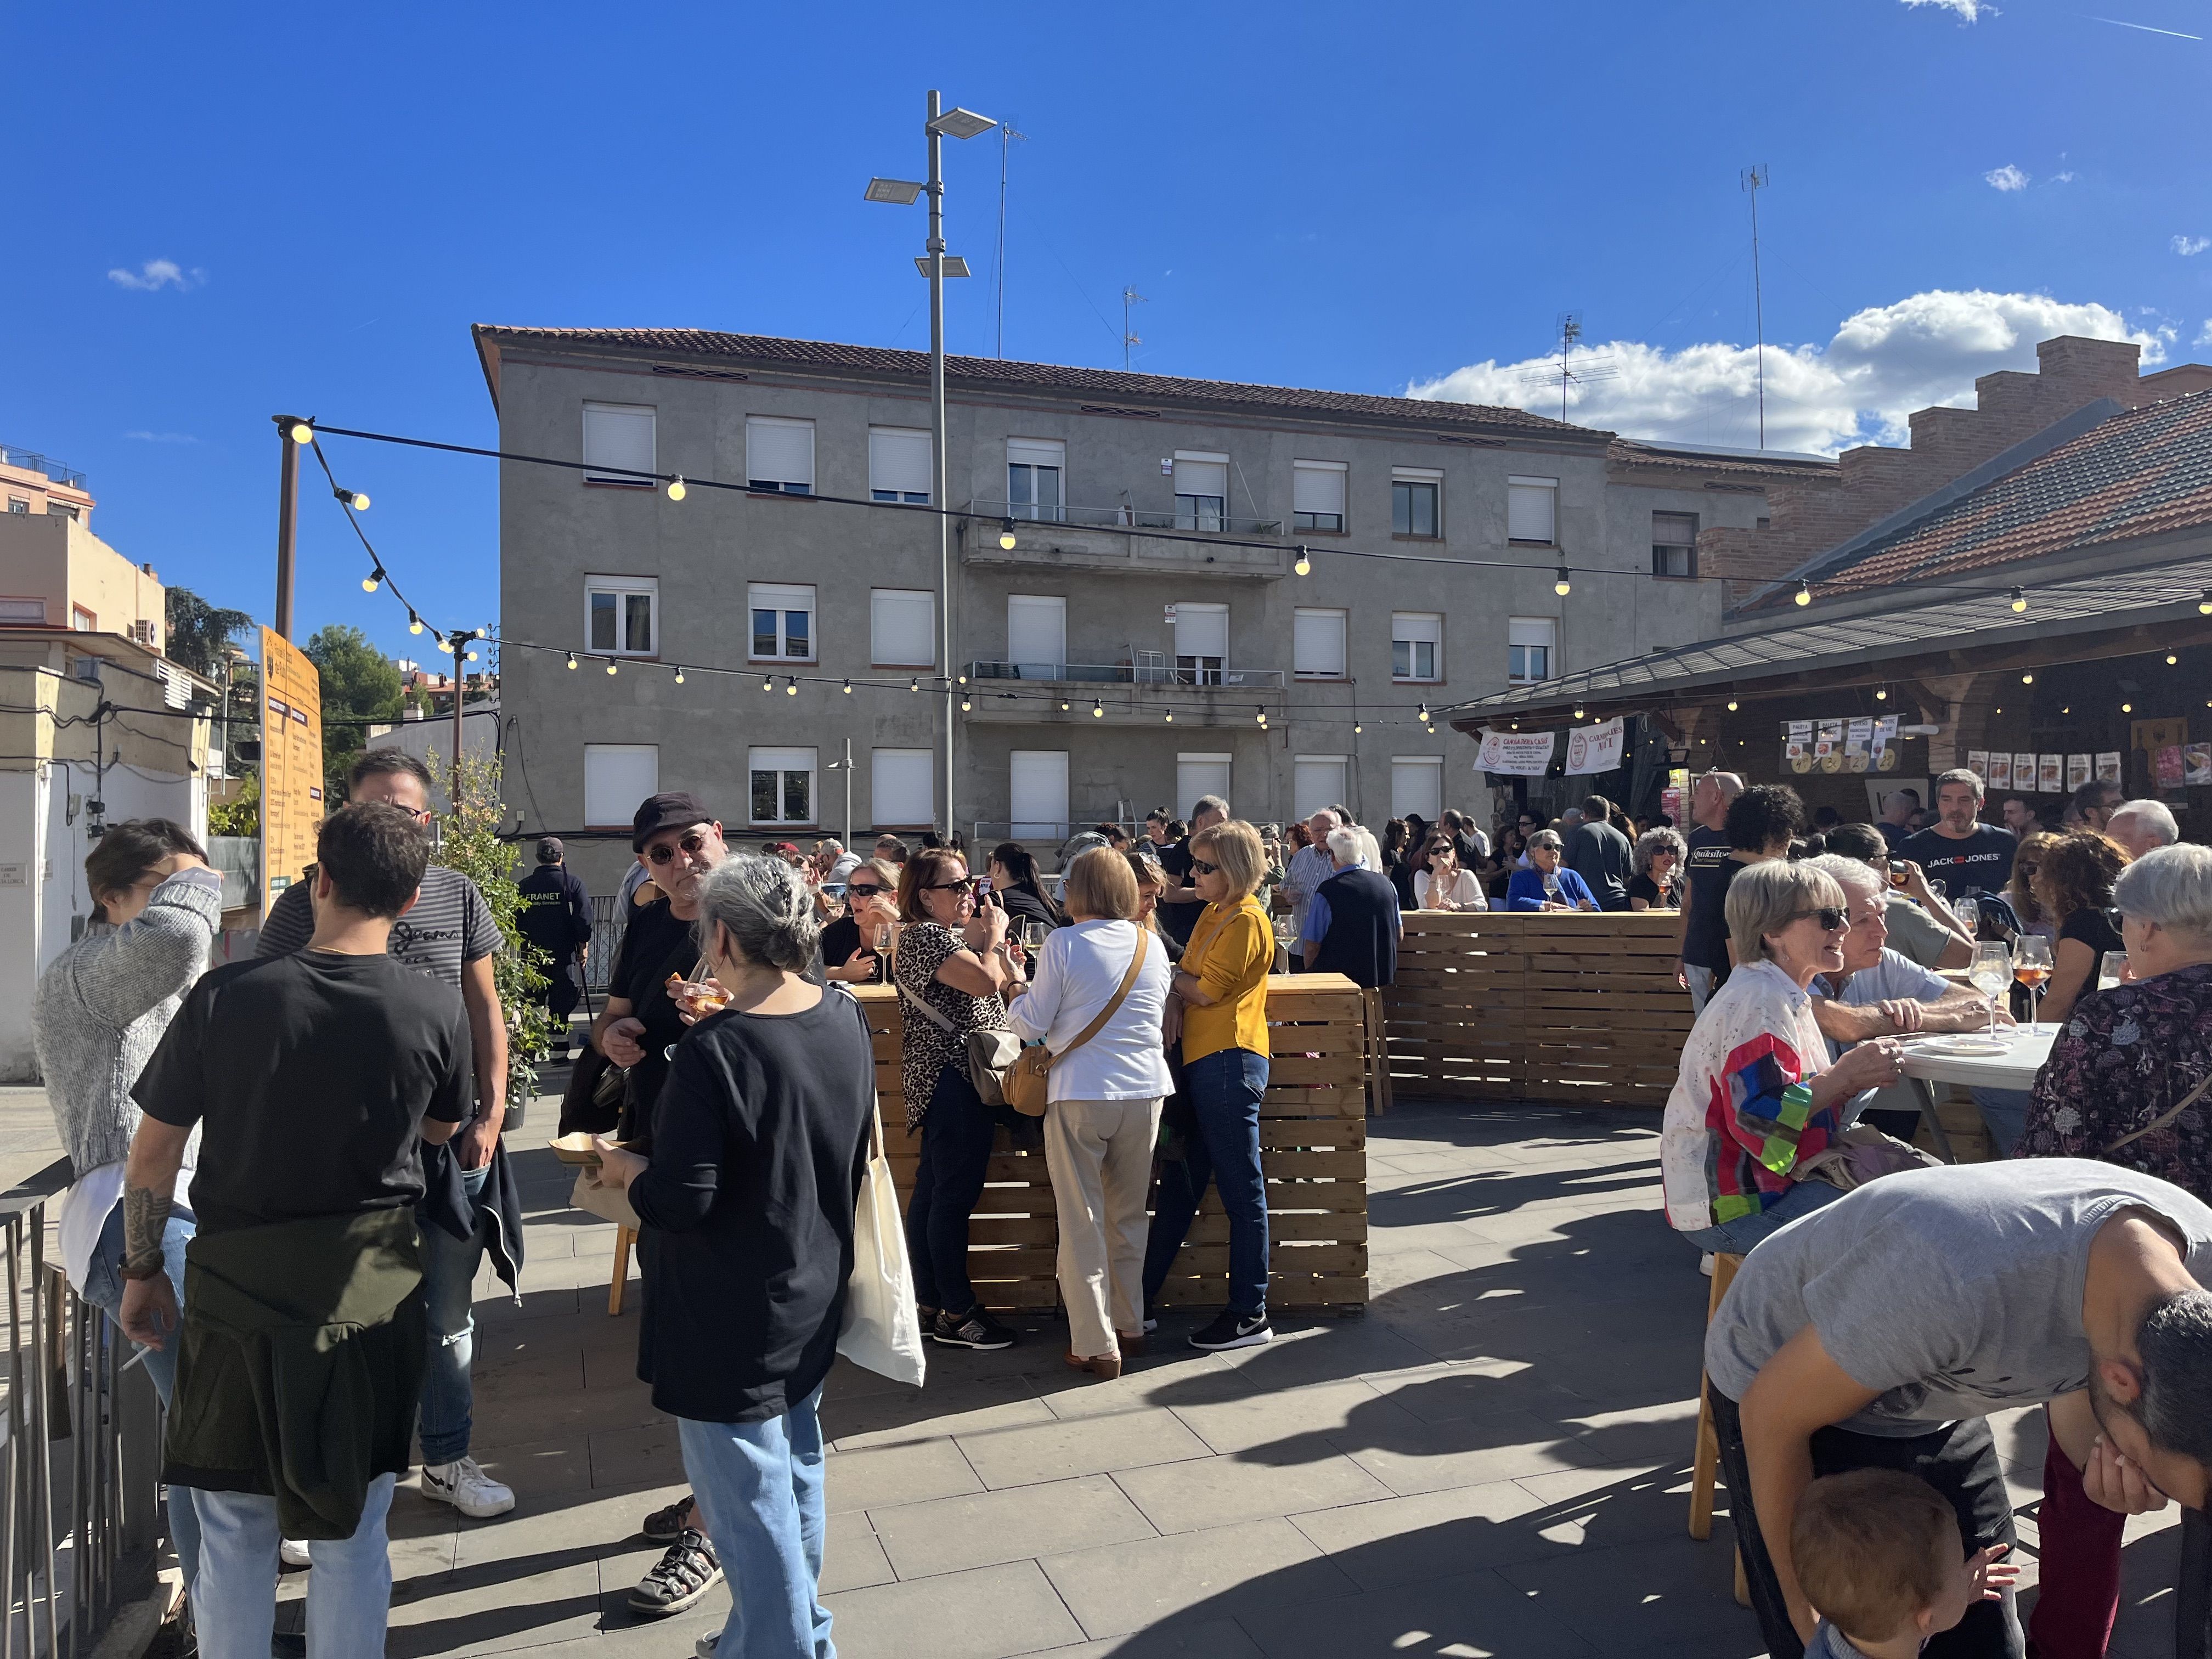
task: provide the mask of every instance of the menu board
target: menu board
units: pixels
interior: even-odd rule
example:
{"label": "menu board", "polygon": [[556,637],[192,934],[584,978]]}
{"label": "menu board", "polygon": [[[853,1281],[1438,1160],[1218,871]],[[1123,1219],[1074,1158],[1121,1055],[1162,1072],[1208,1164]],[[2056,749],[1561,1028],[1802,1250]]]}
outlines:
{"label": "menu board", "polygon": [[260,702],[263,763],[260,831],[262,852],[261,912],[264,917],[283,890],[300,878],[314,858],[317,836],[325,814],[319,673],[312,661],[278,634],[263,627]]}

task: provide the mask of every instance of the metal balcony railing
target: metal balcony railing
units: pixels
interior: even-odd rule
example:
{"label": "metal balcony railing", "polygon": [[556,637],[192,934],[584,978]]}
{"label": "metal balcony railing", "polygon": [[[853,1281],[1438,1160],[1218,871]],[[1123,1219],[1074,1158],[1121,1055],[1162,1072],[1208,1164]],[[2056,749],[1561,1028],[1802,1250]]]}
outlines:
{"label": "metal balcony railing", "polygon": [[0,464],[40,472],[52,481],[69,487],[82,489],[85,488],[85,474],[45,455],[15,446],[0,444]]}
{"label": "metal balcony railing", "polygon": [[1167,530],[1239,536],[1277,536],[1284,533],[1281,522],[1170,509],[1139,509],[1127,504],[1103,507],[1066,505],[1045,506],[977,498],[969,504],[973,512],[1015,520],[1018,537],[1025,524],[1044,524],[1124,530]]}
{"label": "metal balcony railing", "polygon": [[970,662],[967,670],[972,681],[1022,680],[1039,683],[1123,685],[1138,684],[1206,689],[1245,690],[1280,689],[1284,683],[1283,670],[1223,667],[1209,660],[1205,665],[1179,665],[1169,661],[1091,665],[1036,662]]}

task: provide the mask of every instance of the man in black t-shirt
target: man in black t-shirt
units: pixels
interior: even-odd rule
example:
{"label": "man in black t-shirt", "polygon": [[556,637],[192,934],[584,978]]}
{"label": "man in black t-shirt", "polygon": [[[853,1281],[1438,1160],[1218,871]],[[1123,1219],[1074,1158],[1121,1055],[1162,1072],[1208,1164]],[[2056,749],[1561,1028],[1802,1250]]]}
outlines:
{"label": "man in black t-shirt", "polygon": [[[380,802],[344,808],[320,826],[312,937],[297,953],[216,968],[198,980],[132,1091],[143,1115],[125,1170],[123,1324],[149,1346],[179,1343],[181,1364],[165,1456],[174,1496],[188,1486],[202,1528],[195,1600],[202,1650],[214,1656],[269,1652],[281,1522],[308,1510],[321,1528],[307,1595],[309,1627],[378,1633],[351,1651],[380,1651],[390,1589],[386,1519],[396,1477],[407,1468],[416,1396],[427,1355],[414,1206],[424,1192],[420,1144],[445,1144],[472,1107],[470,1029],[458,994],[388,953],[393,922],[415,902],[428,848],[410,814]],[[184,1328],[162,1262],[162,1237],[183,1158],[196,1127],[204,1144],[190,1198],[199,1224],[191,1250]]]}
{"label": "man in black t-shirt", "polygon": [[590,896],[582,881],[565,866],[563,844],[556,836],[541,836],[537,848],[537,868],[516,885],[521,906],[517,920],[520,933],[550,959],[544,969],[547,983],[542,997],[550,1014],[559,1022],[564,1034],[582,993],[581,971],[592,929]]}
{"label": "man in black t-shirt", "polygon": [[1984,793],[1981,777],[1966,768],[1944,771],[1936,781],[1936,804],[1941,821],[1905,839],[1894,852],[1919,866],[1929,882],[1944,881],[1948,897],[1954,902],[1972,890],[2001,893],[2008,883],[2018,839],[2009,831],[1978,819]]}
{"label": "man in black t-shirt", "polygon": [[1692,787],[1690,808],[1692,826],[1686,836],[1686,892],[1681,904],[1682,930],[1678,939],[1678,981],[1690,992],[1694,1012],[1700,1012],[1713,987],[1712,969],[1690,956],[1690,931],[1700,872],[1710,872],[1728,858],[1731,847],[1723,827],[1729,805],[1744,787],[1741,778],[1734,773],[1713,771],[1702,775]]}

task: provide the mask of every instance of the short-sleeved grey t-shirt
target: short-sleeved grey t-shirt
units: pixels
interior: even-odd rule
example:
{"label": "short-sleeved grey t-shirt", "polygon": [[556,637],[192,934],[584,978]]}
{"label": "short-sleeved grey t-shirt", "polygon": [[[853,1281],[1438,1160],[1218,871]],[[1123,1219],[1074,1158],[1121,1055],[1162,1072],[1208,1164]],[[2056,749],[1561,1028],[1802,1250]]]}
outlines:
{"label": "short-sleeved grey t-shirt", "polygon": [[[492,954],[501,945],[495,917],[471,878],[445,866],[427,866],[416,902],[393,924],[387,952],[401,963],[459,990],[465,965]],[[257,954],[261,958],[285,956],[307,947],[315,925],[308,882],[296,882],[280,894],[261,928]]]}
{"label": "short-sleeved grey t-shirt", "polygon": [[2151,1176],[2088,1159],[2027,1159],[1923,1170],[1883,1177],[1776,1231],[1749,1254],[1708,1329],[1705,1363],[1713,1387],[1739,1401],[1762,1366],[1809,1322],[1830,1357],[1860,1385],[1882,1392],[1869,1408],[1838,1426],[1869,1434],[1901,1437],[2081,1389],[2087,1382],[2093,1354],[2082,1330],[2081,1305],[2089,1251],[2099,1228],[2124,1208],[2154,1211],[2189,1242],[2188,1271],[2201,1283],[2212,1282],[2212,1209],[2179,1188]]}

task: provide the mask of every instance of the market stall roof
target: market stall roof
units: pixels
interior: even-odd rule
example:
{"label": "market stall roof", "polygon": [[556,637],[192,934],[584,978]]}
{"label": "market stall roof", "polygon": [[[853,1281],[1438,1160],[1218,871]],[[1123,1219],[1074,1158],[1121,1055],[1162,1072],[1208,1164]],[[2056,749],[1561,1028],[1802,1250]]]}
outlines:
{"label": "market stall roof", "polygon": [[2036,582],[2026,612],[2014,612],[2011,588],[1996,586],[1978,593],[1935,592],[1905,609],[1864,611],[1671,648],[1510,690],[1443,711],[1455,728],[1471,732],[1504,718],[1535,728],[1651,709],[1725,690],[1741,696],[1783,695],[1978,670],[2119,654],[2212,636],[2212,550],[2166,563]]}

